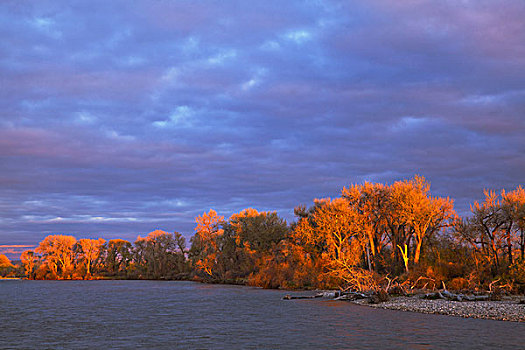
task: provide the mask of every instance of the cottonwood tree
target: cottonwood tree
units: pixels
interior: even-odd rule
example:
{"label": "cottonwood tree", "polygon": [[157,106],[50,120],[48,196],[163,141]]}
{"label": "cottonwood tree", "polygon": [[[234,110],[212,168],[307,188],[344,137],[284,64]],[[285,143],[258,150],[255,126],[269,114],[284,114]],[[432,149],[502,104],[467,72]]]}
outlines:
{"label": "cottonwood tree", "polygon": [[344,198],[335,199],[327,199],[315,200],[313,208],[308,216],[300,219],[294,229],[294,238],[297,243],[304,246],[306,250],[318,256],[325,264],[327,272],[339,279],[347,286],[361,290],[372,288],[375,284],[369,271],[365,269],[364,249],[367,243],[367,238],[364,231],[360,225],[361,220],[358,212],[354,210]]}
{"label": "cottonwood tree", "polygon": [[501,198],[494,190],[484,190],[484,202],[475,202],[471,207],[472,216],[463,220],[459,220],[456,226],[456,234],[462,242],[467,242],[476,253],[477,266],[488,264],[493,276],[506,271],[514,263],[515,252],[523,259],[525,247],[525,192],[520,185],[517,189],[508,192],[501,190]]}
{"label": "cottonwood tree", "polygon": [[453,201],[449,198],[432,197],[430,194],[430,184],[422,177],[417,176],[412,179],[394,183],[392,198],[398,217],[397,223],[403,225],[406,229],[408,241],[412,236],[415,241],[415,247],[413,256],[413,260],[415,264],[419,263],[423,243],[442,228],[449,225],[449,220],[454,218]]}
{"label": "cottonwood tree", "polygon": [[500,252],[503,248],[505,216],[501,206],[499,198],[495,191],[484,190],[485,199],[484,202],[475,202],[471,205],[471,209],[473,216],[467,220],[469,227],[467,233],[471,236],[468,236],[472,243],[481,247],[481,251],[492,267],[492,272],[496,275],[500,270]]}
{"label": "cottonwood tree", "polygon": [[208,213],[204,213],[195,219],[197,225],[195,229],[196,233],[192,239],[192,243],[190,251],[190,255],[197,269],[204,271],[207,276],[212,277],[217,263],[218,245],[218,239],[224,232],[221,226],[224,220],[224,216],[219,216],[215,210],[210,209]]}
{"label": "cottonwood tree", "polygon": [[[412,179],[394,182],[392,185],[376,184],[366,182],[362,185],[356,184],[342,189],[342,196],[355,213],[355,221],[358,225],[359,232],[364,235],[366,242],[364,246],[369,264],[369,268],[379,272],[390,265],[394,265],[394,274],[407,269],[410,261],[415,265],[419,264],[423,250],[433,236],[444,228],[450,225],[455,215],[452,200],[448,198],[434,197],[430,196],[430,184],[422,177],[417,176]],[[386,254],[391,255],[391,264],[386,261]]]}
{"label": "cottonwood tree", "polygon": [[86,268],[86,273],[84,278],[91,278],[91,268],[93,264],[99,257],[102,251],[102,249],[105,243],[105,240],[101,238],[97,239],[80,239],[77,244],[79,257],[85,264]]}
{"label": "cottonwood tree", "polygon": [[238,278],[243,279],[258,273],[262,265],[268,260],[268,256],[274,256],[277,252],[277,247],[280,242],[287,237],[289,230],[286,221],[278,216],[276,212],[258,212],[256,209],[248,208],[234,214],[223,225],[224,234],[220,237],[218,247],[218,261],[220,266],[220,270],[227,274],[227,279]]}
{"label": "cottonwood tree", "polygon": [[0,257],[0,276],[5,276],[9,274],[15,267],[11,262],[7,256],[3,254],[1,254]]}
{"label": "cottonwood tree", "polygon": [[179,233],[172,234],[161,230],[156,230],[150,233],[144,238],[139,236],[135,243],[135,249],[136,263],[143,268],[145,275],[149,278],[167,278],[173,275],[184,271],[184,256],[185,244],[184,237]]}
{"label": "cottonwood tree", "polygon": [[30,250],[25,250],[21,255],[21,261],[24,267],[25,272],[28,279],[34,279],[35,268],[39,260],[39,256],[34,253],[34,252]]}
{"label": "cottonwood tree", "polygon": [[45,237],[36,249],[39,254],[40,253],[51,271],[55,275],[64,278],[71,274],[75,258],[73,248],[76,243],[75,237],[66,235],[52,235]]}
{"label": "cottonwood tree", "polygon": [[378,271],[382,269],[383,261],[382,255],[388,242],[387,237],[387,214],[386,209],[389,204],[389,198],[390,190],[388,186],[378,183],[365,182],[363,185],[355,184],[343,188],[342,193],[342,197],[347,201],[349,206],[358,214],[360,229],[366,238],[366,243],[365,248],[367,256],[367,262],[369,270]]}
{"label": "cottonwood tree", "polygon": [[114,275],[125,275],[127,271],[128,267],[132,260],[133,256],[132,245],[129,241],[121,239],[114,239],[108,241],[104,252],[104,265],[109,273],[109,274]]}
{"label": "cottonwood tree", "polygon": [[500,196],[502,197],[501,204],[505,222],[505,237],[507,249],[508,262],[511,266],[514,260],[513,255],[514,246],[516,246],[521,259],[525,259],[525,190],[519,185],[515,190],[507,192],[503,189]]}

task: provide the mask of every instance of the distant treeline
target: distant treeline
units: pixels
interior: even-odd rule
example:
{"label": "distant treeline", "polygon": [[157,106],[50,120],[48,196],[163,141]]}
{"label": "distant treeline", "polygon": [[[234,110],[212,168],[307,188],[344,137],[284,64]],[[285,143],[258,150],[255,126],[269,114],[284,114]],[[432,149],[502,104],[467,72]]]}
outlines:
{"label": "distant treeline", "polygon": [[456,216],[451,199],[431,196],[429,181],[417,176],[409,180],[399,181],[392,184],[366,183],[343,188],[341,196],[333,199],[316,199],[311,207],[299,206],[295,208],[296,221],[290,225],[274,212],[262,212],[249,208],[233,215],[227,220],[212,210],[196,218],[196,228],[188,250],[184,237],[178,232],[171,233],[156,230],[132,243],[126,240],[80,239],[65,235],[48,235],[34,251],[25,251],[21,257],[25,277],[32,279],[81,279],[104,278],[141,279],[188,279],[212,282],[248,284],[268,288],[350,288],[358,290],[377,289],[394,283],[401,288],[437,288],[445,284],[447,288],[457,290],[477,290],[497,287],[520,293],[525,293],[525,191],[521,186],[510,192],[485,191],[485,201],[471,204],[472,213],[467,219]]}

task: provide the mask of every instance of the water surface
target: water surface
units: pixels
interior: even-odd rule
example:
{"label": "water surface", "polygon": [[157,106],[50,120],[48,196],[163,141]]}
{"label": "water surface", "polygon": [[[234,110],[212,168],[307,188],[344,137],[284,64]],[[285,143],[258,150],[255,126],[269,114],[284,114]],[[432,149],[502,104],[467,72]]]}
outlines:
{"label": "water surface", "polygon": [[336,301],[315,299],[284,301],[280,299],[287,292],[239,286],[209,285],[190,282],[160,281],[0,281],[0,349],[50,348],[59,349],[127,348],[160,349],[184,348],[193,349],[390,349],[477,349],[482,348],[525,349],[525,325],[521,323],[460,318],[440,315],[432,315],[377,309]]}

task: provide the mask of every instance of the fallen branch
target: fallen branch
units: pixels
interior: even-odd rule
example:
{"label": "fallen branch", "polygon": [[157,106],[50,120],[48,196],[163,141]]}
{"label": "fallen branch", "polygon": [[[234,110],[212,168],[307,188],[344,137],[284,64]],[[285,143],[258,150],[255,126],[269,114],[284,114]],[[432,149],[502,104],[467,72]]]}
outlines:
{"label": "fallen branch", "polygon": [[422,296],[423,299],[435,300],[440,299],[445,300],[462,302],[463,301],[484,301],[489,300],[489,295],[483,295],[477,296],[473,295],[455,294],[450,292],[446,290],[442,290],[444,291],[432,293],[428,293]]}

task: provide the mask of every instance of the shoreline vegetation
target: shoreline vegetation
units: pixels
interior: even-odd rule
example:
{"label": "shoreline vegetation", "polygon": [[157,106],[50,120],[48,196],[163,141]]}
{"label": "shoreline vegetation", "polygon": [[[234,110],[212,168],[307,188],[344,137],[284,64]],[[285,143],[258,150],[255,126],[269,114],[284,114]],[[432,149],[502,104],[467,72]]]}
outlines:
{"label": "shoreline vegetation", "polygon": [[[70,235],[59,234],[46,236],[34,251],[26,251],[21,254],[21,264],[14,265],[4,255],[0,255],[0,277],[19,277],[31,279],[125,279],[188,280],[211,283],[239,284],[290,290],[335,290],[364,293],[379,299],[381,307],[425,310],[427,301],[415,303],[406,298],[416,290],[434,291],[444,289],[467,295],[487,295],[491,302],[525,294],[525,190],[520,186],[511,191],[484,190],[484,201],[472,203],[470,216],[460,218],[455,211],[452,199],[431,195],[429,182],[424,177],[417,176],[391,184],[369,183],[351,185],[342,189],[340,197],[315,199],[310,207],[299,205],[294,210],[296,221],[289,224],[274,212],[245,209],[226,219],[212,209],[195,218],[195,233],[186,248],[186,239],[181,233],[156,230],[131,242],[121,239],[78,239]],[[447,303],[466,303],[440,299],[432,303],[436,305]],[[403,297],[389,300],[395,294]],[[489,302],[477,301],[472,304]]]}

